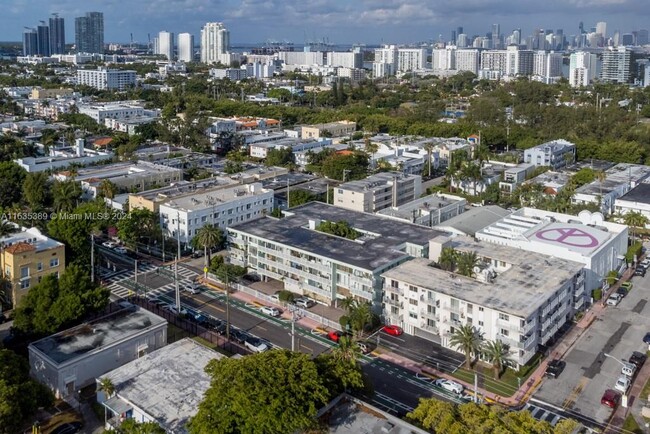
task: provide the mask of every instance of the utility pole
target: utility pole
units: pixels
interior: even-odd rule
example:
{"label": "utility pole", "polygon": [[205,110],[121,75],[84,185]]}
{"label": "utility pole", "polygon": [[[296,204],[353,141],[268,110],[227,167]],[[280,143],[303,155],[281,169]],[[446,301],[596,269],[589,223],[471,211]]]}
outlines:
{"label": "utility pole", "polygon": [[91,233],[91,282],[95,283],[93,282],[95,281],[94,277],[94,273],[95,269],[94,262],[94,234]]}
{"label": "utility pole", "polygon": [[478,403],[478,377],[476,371],[474,374],[474,402],[477,403]]}
{"label": "utility pole", "polygon": [[226,264],[225,271],[225,281],[226,303],[226,337],[229,342],[230,339],[230,315],[229,292],[229,288],[228,271],[227,267],[228,261],[226,256],[225,266]]}
{"label": "utility pole", "polygon": [[136,258],[134,261],[134,273],[135,289],[136,295],[138,292],[138,261]]}
{"label": "utility pole", "polygon": [[180,215],[177,211],[177,255],[175,263],[175,272],[174,276],[175,282],[175,293],[176,305],[179,315],[181,311],[180,292],[178,277],[178,263],[180,259],[181,255],[180,240]]}
{"label": "utility pole", "polygon": [[287,179],[287,191],[286,189],[287,197],[287,209],[291,208],[290,207],[290,181],[291,180]]}

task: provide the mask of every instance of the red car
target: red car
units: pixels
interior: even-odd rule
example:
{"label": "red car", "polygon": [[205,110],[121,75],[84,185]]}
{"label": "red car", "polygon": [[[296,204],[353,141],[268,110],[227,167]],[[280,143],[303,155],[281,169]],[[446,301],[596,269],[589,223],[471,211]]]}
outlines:
{"label": "red car", "polygon": [[601,404],[607,406],[611,408],[615,408],[618,404],[620,400],[621,396],[618,392],[617,392],[613,390],[609,389],[607,390],[606,390],[601,399]]}
{"label": "red car", "polygon": [[399,336],[403,334],[403,330],[401,327],[394,325],[387,325],[382,328],[382,330],[386,333],[395,336]]}
{"label": "red car", "polygon": [[333,330],[331,331],[329,331],[327,335],[327,338],[335,342],[338,342],[342,335],[344,334],[339,331]]}

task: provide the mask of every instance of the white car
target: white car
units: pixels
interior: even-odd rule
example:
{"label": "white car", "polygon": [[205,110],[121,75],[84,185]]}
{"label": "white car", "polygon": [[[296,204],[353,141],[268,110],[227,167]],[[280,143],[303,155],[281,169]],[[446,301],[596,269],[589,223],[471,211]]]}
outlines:
{"label": "white car", "polygon": [[619,377],[615,385],[615,389],[620,391],[624,394],[627,394],[626,393],[630,387],[631,383],[630,379],[629,378],[625,376],[620,376],[622,377]]}
{"label": "white car", "polygon": [[195,283],[197,282],[192,282],[181,287],[181,290],[187,292],[191,294],[199,294],[200,292],[199,286]]}
{"label": "white car", "polygon": [[107,241],[102,243],[102,246],[112,249],[118,246],[117,245],[117,244],[113,242],[109,241]]}
{"label": "white car", "polygon": [[650,258],[646,258],[648,259],[644,259],[644,260],[638,264],[647,269],[650,268]]}
{"label": "white car", "polygon": [[254,352],[260,353],[268,350],[269,348],[267,344],[265,343],[260,339],[255,337],[249,337],[244,343],[245,347],[249,349]]}
{"label": "white car", "polygon": [[633,378],[635,374],[637,367],[632,363],[630,363],[624,362],[624,366],[622,367],[621,372],[624,375],[629,378]]}
{"label": "white car", "polygon": [[441,388],[445,390],[459,395],[463,393],[464,389],[463,385],[454,381],[445,379],[439,379],[434,382],[434,385]]}
{"label": "white car", "polygon": [[268,306],[264,306],[260,308],[260,312],[264,314],[268,315],[272,317],[278,317],[281,315],[281,311],[277,308]]}
{"label": "white car", "polygon": [[621,294],[615,293],[611,295],[610,295],[606,302],[607,305],[612,306],[617,306],[620,302],[623,297]]}
{"label": "white car", "polygon": [[115,246],[113,250],[118,253],[122,254],[126,254],[127,253],[127,249],[125,247],[119,246]]}
{"label": "white car", "polygon": [[[177,315],[179,315],[179,313],[177,308],[175,305],[168,304],[162,308]],[[181,307],[180,314],[183,315],[187,315],[188,312],[187,311],[185,308]]]}

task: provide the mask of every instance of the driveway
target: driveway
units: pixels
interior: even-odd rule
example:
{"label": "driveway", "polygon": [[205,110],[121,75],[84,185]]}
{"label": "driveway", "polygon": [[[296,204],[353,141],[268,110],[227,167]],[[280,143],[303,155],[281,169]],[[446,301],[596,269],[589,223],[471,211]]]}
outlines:
{"label": "driveway", "polygon": [[[642,340],[646,332],[650,331],[650,307],[647,300],[650,289],[650,274],[644,278],[636,277],[632,278],[633,290],[615,307],[609,306],[605,311],[580,338],[565,357],[566,368],[558,379],[545,379],[535,396],[536,398],[566,410],[575,412],[601,423],[607,423],[612,413],[611,409],[600,404],[600,400],[606,389],[613,389],[617,379],[621,376],[621,360],[627,359],[633,351],[647,351],[647,347]],[[636,377],[634,382],[644,382],[648,379]],[[604,352],[617,359],[605,357]],[[639,399],[635,396],[629,396],[629,400]]]}

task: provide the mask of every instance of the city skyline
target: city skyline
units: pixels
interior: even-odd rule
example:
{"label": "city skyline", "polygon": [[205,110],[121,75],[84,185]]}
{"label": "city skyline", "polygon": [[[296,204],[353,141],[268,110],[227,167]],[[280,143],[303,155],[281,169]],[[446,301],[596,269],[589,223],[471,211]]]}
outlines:
{"label": "city skyline", "polygon": [[353,4],[341,1],[315,1],[304,4],[295,0],[279,1],[246,0],[238,4],[216,0],[132,1],[126,14],[123,4],[115,0],[101,1],[59,0],[43,5],[38,2],[27,3],[20,0],[8,0],[5,13],[0,18],[0,41],[20,41],[24,26],[36,28],[37,22],[52,13],[57,13],[69,23],[66,27],[66,41],[74,41],[74,18],[93,10],[103,12],[105,19],[105,42],[129,42],[132,33],[134,42],[146,43],[162,30],[177,33],[189,32],[198,40],[202,26],[207,22],[216,21],[224,23],[231,33],[232,43],[254,43],[269,40],[286,40],[299,44],[311,40],[326,38],[332,43],[347,44],[358,42],[371,44],[386,43],[404,43],[443,39],[448,41],[452,30],[461,25],[468,35],[484,35],[492,30],[492,24],[500,24],[501,33],[507,35],[517,28],[522,28],[522,35],[528,35],[535,29],[563,29],[565,35],[578,34],[580,21],[587,31],[601,21],[607,22],[607,35],[612,36],[615,30],[625,33],[647,27],[650,11],[640,3],[629,0],[572,0],[568,2],[553,0],[542,5],[533,1],[524,1],[514,4],[499,0],[465,0],[452,2],[447,0],[431,5],[421,0],[406,0],[398,4],[383,0],[366,0]]}

